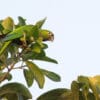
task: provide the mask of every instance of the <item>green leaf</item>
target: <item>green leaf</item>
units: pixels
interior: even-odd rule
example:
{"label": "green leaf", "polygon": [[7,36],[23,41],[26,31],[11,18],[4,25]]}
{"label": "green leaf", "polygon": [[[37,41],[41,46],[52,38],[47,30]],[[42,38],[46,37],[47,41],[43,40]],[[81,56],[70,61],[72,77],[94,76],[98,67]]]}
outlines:
{"label": "green leaf", "polygon": [[6,67],[5,63],[0,60],[0,71],[6,68]]}
{"label": "green leaf", "polygon": [[73,81],[71,85],[72,97],[73,95],[73,100],[79,100],[79,86],[77,82],[75,81]]}
{"label": "green leaf", "polygon": [[44,43],[43,42],[43,47],[41,48],[46,49],[48,48],[48,45]]}
{"label": "green leaf", "polygon": [[10,83],[6,84],[1,87],[0,88],[0,97],[1,97],[6,94],[10,93],[11,95],[13,93],[22,95],[23,96],[28,99],[32,99],[32,96],[28,89],[22,84],[18,83]]}
{"label": "green leaf", "polygon": [[88,77],[91,88],[95,96],[96,100],[99,100],[100,98],[100,75],[97,75],[93,77]]}
{"label": "green leaf", "polygon": [[2,26],[5,27],[3,28],[9,32],[13,30],[14,24],[14,22],[12,18],[10,17],[5,18],[2,22]]}
{"label": "green leaf", "polygon": [[4,95],[0,98],[0,100],[29,100],[27,98],[19,93],[15,94],[17,93],[8,93]]}
{"label": "green leaf", "polygon": [[46,18],[45,18],[41,20],[36,23],[36,26],[38,26],[38,28],[41,28],[45,22],[46,20]]}
{"label": "green leaf", "polygon": [[34,80],[34,76],[30,70],[24,69],[23,71],[26,82],[28,86],[28,87],[32,86]]}
{"label": "green leaf", "polygon": [[41,50],[41,51],[35,58],[41,57],[45,57],[46,55],[45,51],[43,50]]}
{"label": "green leaf", "polygon": [[42,36],[38,37],[38,39],[36,41],[37,44],[40,45],[41,48],[43,48],[43,37]]}
{"label": "green leaf", "polygon": [[94,94],[92,93],[88,93],[87,99],[88,98],[87,100],[96,100]]}
{"label": "green leaf", "polygon": [[24,53],[23,52],[22,57],[24,61],[31,59],[34,60],[32,59],[36,59],[35,58],[38,54],[32,51],[28,51],[30,52]]}
{"label": "green leaf", "polygon": [[44,76],[42,72],[38,66],[32,62],[30,61],[26,61],[26,64],[33,74],[35,79],[37,82],[40,88],[43,88],[45,80]]}
{"label": "green leaf", "polygon": [[20,16],[18,18],[19,23],[17,24],[20,26],[26,25],[26,22],[25,21],[27,20]]}
{"label": "green leaf", "polygon": [[1,23],[0,25],[0,32],[2,33],[4,29]]}
{"label": "green leaf", "polygon": [[82,92],[83,91],[79,91],[79,100],[98,100],[96,99],[95,98],[95,97],[93,93],[89,92],[87,96],[87,98],[85,98]]}
{"label": "green leaf", "polygon": [[16,58],[8,58],[6,62],[8,64],[6,65],[10,65],[13,61],[16,61]]}
{"label": "green leaf", "polygon": [[[79,91],[79,100],[86,100],[82,92],[83,91]],[[90,98],[89,100],[91,100]],[[87,100],[88,100],[88,99],[87,98]],[[94,98],[94,100],[95,100],[95,99]]]}
{"label": "green leaf", "polygon": [[5,54],[5,50],[6,52],[8,45],[9,47],[10,41],[6,42],[5,42],[0,49],[0,57],[4,52]]}
{"label": "green leaf", "polygon": [[36,53],[40,53],[41,52],[41,48],[39,44],[35,43],[32,48],[32,51]]}
{"label": "green leaf", "polygon": [[18,97],[18,95],[14,93],[6,93],[8,94],[4,94],[0,99],[1,100],[19,100]]}
{"label": "green leaf", "polygon": [[80,83],[78,83],[82,85],[80,85],[81,87],[80,86],[81,89],[85,99],[89,98],[88,97],[88,96],[90,85],[88,77],[84,76],[80,76],[79,75],[78,80]]}
{"label": "green leaf", "polygon": [[2,18],[0,21],[0,24],[2,24],[3,20]]}
{"label": "green leaf", "polygon": [[49,62],[53,63],[58,64],[58,62],[56,60],[46,56],[42,57],[39,57],[39,56],[34,59],[36,60],[40,60]]}
{"label": "green leaf", "polygon": [[44,74],[45,75],[50,79],[53,81],[57,82],[61,81],[61,79],[59,75],[53,72],[47,70],[41,69]]}
{"label": "green leaf", "polygon": [[15,56],[18,52],[18,48],[20,47],[16,44],[14,44],[12,43],[10,48],[10,45],[7,49],[7,50],[11,55],[12,58],[16,57]]}
{"label": "green leaf", "polygon": [[[0,72],[0,83],[2,79],[7,73],[8,72]],[[6,78],[9,82],[12,78],[12,75],[9,73]]]}
{"label": "green leaf", "polygon": [[88,90],[89,88],[89,81],[88,77],[84,76],[78,76],[78,79],[77,79],[79,83],[84,84],[80,86],[83,86],[80,88],[84,88],[87,87]]}
{"label": "green leaf", "polygon": [[0,66],[4,65],[3,64],[3,62],[0,58]]}
{"label": "green leaf", "polygon": [[17,94],[18,98],[18,100],[30,100],[32,99],[28,99],[24,96],[23,96],[19,94],[21,93]]}
{"label": "green leaf", "polygon": [[38,97],[37,100],[72,100],[71,91],[69,89],[61,88],[57,88],[59,89],[54,89],[47,92]]}
{"label": "green leaf", "polygon": [[12,78],[12,75],[9,73],[7,77],[7,79],[9,82]]}
{"label": "green leaf", "polygon": [[44,57],[45,55],[45,53],[42,49],[40,53],[38,53],[31,51],[26,52],[22,54],[22,57],[24,61],[31,59],[31,60],[35,60],[35,58],[40,57]]}

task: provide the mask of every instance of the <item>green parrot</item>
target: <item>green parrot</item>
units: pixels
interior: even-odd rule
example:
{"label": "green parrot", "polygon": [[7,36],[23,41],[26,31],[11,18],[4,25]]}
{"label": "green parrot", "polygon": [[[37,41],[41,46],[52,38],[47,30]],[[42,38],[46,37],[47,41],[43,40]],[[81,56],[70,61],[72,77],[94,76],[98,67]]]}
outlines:
{"label": "green parrot", "polygon": [[2,54],[6,49],[13,41],[14,40],[16,40],[20,38],[20,41],[26,44],[27,44],[27,42],[31,43],[30,42],[38,41],[36,40],[41,39],[43,41],[52,41],[54,38],[54,36],[52,32],[48,30],[42,29],[38,29],[38,27],[34,25],[23,25],[25,26],[21,26],[21,27],[16,29],[8,34],[2,39],[1,40],[1,41],[3,44],[0,50],[0,57]]}

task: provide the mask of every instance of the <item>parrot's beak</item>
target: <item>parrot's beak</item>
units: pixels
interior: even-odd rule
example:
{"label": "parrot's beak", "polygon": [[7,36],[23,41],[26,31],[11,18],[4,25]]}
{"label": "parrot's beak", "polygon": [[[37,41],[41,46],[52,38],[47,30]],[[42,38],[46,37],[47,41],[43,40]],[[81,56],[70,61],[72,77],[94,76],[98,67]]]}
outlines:
{"label": "parrot's beak", "polygon": [[51,41],[54,41],[54,34],[51,32],[49,32],[49,39],[47,40]]}

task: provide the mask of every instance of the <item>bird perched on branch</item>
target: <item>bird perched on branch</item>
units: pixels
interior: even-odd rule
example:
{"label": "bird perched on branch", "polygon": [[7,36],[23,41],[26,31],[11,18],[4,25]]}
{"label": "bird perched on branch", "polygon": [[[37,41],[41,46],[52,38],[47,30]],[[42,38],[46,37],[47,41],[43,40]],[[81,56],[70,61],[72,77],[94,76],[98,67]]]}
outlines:
{"label": "bird perched on branch", "polygon": [[10,46],[10,44],[14,43],[20,45],[26,46],[30,43],[35,42],[41,41],[39,42],[46,41],[52,41],[54,39],[54,35],[51,31],[43,29],[41,29],[42,24],[43,24],[45,20],[46,19],[42,20],[36,23],[36,25],[25,25],[21,26],[6,34],[4,34],[0,35],[0,41],[2,44],[1,48],[0,49],[0,56],[1,56],[3,52],[7,49],[8,46]]}

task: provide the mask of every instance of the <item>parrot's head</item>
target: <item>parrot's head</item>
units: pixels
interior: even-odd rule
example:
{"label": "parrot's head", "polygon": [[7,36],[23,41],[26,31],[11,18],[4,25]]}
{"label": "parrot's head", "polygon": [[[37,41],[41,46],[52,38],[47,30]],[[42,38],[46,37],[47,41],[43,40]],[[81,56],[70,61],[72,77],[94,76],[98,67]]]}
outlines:
{"label": "parrot's head", "polygon": [[41,29],[39,33],[40,35],[43,39],[43,41],[53,41],[54,39],[54,35],[51,31],[43,29]]}

